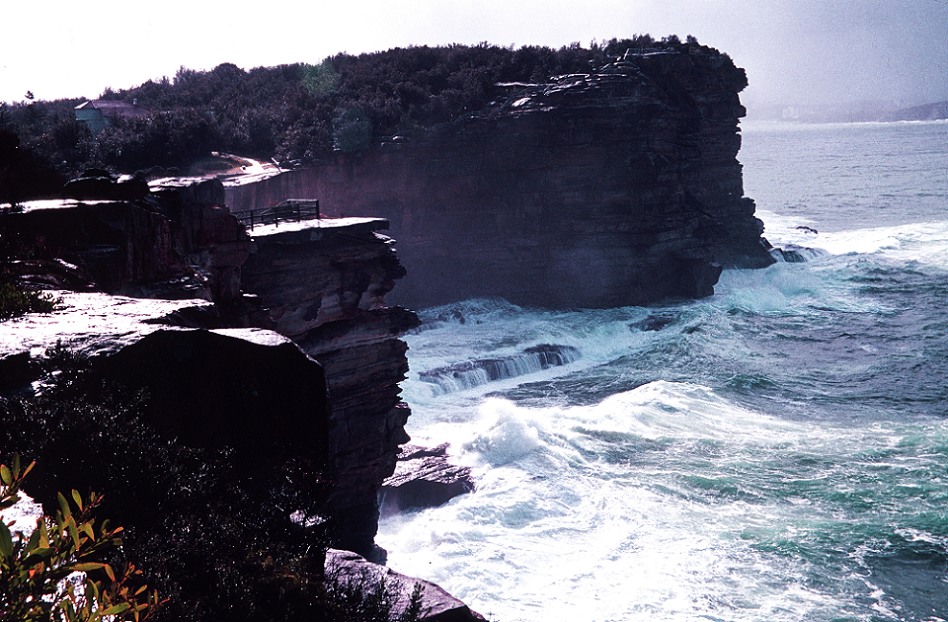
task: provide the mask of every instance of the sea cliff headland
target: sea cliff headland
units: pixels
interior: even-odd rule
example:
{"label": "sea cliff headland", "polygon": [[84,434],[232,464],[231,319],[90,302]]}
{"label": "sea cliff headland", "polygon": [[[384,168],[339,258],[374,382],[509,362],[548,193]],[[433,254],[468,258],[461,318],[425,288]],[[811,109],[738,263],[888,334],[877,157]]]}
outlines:
{"label": "sea cliff headland", "polygon": [[[135,418],[178,450],[223,451],[236,479],[260,493],[275,480],[320,502],[290,527],[288,507],[273,503],[281,528],[323,536],[310,563],[322,570],[329,544],[381,562],[386,553],[375,545],[381,487],[394,471],[410,413],[398,386],[408,372],[407,346],[399,337],[419,324],[411,308],[495,295],[535,308],[609,307],[710,296],[723,267],[764,267],[772,262],[752,200],[744,196],[738,152],[745,74],[724,54],[692,42],[646,40],[577,71],[578,50],[565,74],[531,73],[531,80],[491,82],[474,108],[450,115],[427,99],[429,123],[405,122],[404,132],[378,136],[353,108],[338,116],[332,151],[248,180],[247,176],[147,179],[146,173],[117,182],[102,170],[69,183],[61,200],[16,201],[0,213],[3,277],[23,287],[51,290],[59,301],[51,314],[28,314],[5,322],[0,341],[0,391],[12,396],[42,393],[41,384],[62,376],[63,350],[88,363],[96,383],[114,382],[150,397]],[[156,508],[176,507],[146,488],[135,508],[116,506],[119,516],[145,533],[165,518]],[[267,220],[268,208],[289,199],[320,201],[323,217]],[[439,450],[413,449],[427,471],[450,472],[449,495],[471,490],[468,474],[429,464]],[[99,483],[83,469],[63,469],[39,486],[89,487]],[[426,484],[389,505],[389,511],[412,506],[433,489]],[[563,346],[547,345],[524,353],[566,361],[570,354]],[[464,605],[453,600],[440,620],[477,619]],[[464,98],[440,89],[446,111]],[[369,563],[332,553],[352,567]],[[460,374],[450,366],[429,373]],[[110,459],[103,453],[78,464]],[[216,78],[235,77],[228,67]],[[59,364],[43,352],[59,353]],[[485,369],[496,362],[473,361]]]}
{"label": "sea cliff headland", "polygon": [[543,82],[498,84],[492,104],[456,120],[392,139],[357,154],[342,154],[323,164],[272,176],[255,183],[234,183],[227,186],[227,202],[235,211],[292,197],[319,197],[324,212],[331,214],[369,213],[389,219],[408,273],[393,299],[416,308],[479,296],[498,296],[523,305],[542,307],[603,307],[650,303],[669,297],[693,298],[710,295],[723,267],[763,267],[773,262],[761,237],[764,225],[754,217],[754,202],[743,194],[738,123],[744,112],[738,94],[746,84],[745,74],[725,55],[707,48],[681,44],[628,50],[622,57],[587,73],[558,76]]}

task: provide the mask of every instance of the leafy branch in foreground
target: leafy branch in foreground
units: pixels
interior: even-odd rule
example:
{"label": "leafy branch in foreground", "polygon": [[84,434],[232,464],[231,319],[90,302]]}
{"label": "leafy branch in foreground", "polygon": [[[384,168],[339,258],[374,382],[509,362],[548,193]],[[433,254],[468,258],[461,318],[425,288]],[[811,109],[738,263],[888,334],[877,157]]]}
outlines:
{"label": "leafy branch in foreground", "polygon": [[[11,531],[7,523],[0,519],[0,622],[96,622],[102,620],[113,622],[145,622],[161,603],[158,594],[141,582],[141,572],[129,563],[117,573],[110,564],[100,561],[103,555],[121,545],[121,527],[112,528],[106,520],[97,527],[93,514],[102,497],[92,493],[84,498],[74,489],[69,498],[58,493],[59,508],[53,516],[41,516],[29,537]],[[11,507],[17,502],[23,480],[35,466],[35,461],[21,470],[20,455],[14,454],[11,467],[0,463],[0,511]]]}

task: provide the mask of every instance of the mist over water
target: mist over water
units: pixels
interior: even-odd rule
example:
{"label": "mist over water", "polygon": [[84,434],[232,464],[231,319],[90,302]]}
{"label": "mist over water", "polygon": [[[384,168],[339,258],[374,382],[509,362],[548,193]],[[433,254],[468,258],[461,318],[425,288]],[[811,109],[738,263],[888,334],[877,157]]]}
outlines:
{"label": "mist over water", "polygon": [[[451,441],[453,451],[476,470],[479,490],[440,507],[383,520],[378,541],[389,550],[392,568],[435,581],[493,620],[929,621],[948,620],[948,281],[948,123],[810,126],[756,126],[743,132],[746,194],[756,199],[771,243],[807,246],[808,263],[779,263],[763,271],[725,271],[713,297],[683,304],[555,313],[520,308],[501,300],[473,300],[421,312],[426,324],[407,338],[412,372],[404,393],[414,412],[407,428],[417,443]],[[423,372],[480,359],[507,359],[542,343],[574,348],[580,355],[560,364],[445,392],[422,378]]]}

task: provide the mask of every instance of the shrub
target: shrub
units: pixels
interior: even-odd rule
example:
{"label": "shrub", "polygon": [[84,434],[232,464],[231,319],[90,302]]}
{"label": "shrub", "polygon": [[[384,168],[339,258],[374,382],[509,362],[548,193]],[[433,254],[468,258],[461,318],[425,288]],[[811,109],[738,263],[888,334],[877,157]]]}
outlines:
{"label": "shrub", "polygon": [[[31,535],[12,534],[7,524],[0,520],[0,622],[96,622],[100,620],[139,622],[149,619],[160,603],[157,592],[151,591],[141,581],[141,572],[128,563],[118,575],[111,565],[100,560],[104,553],[121,545],[121,527],[112,528],[103,520],[96,529],[93,515],[102,498],[94,494],[83,497],[74,489],[69,498],[57,493],[59,507],[54,516],[40,516]],[[0,511],[16,503],[23,480],[35,465],[35,461],[21,471],[19,455],[13,454],[12,468],[0,463]],[[76,572],[84,575],[71,577]]]}
{"label": "shrub", "polygon": [[[418,602],[404,612],[396,610],[392,586],[377,584],[337,586],[325,580],[324,568],[327,539],[319,517],[328,489],[328,479],[304,458],[291,459],[273,469],[258,468],[230,449],[190,447],[152,427],[139,416],[150,399],[145,393],[99,380],[83,358],[60,346],[50,352],[46,363],[48,375],[42,393],[30,398],[0,400],[0,446],[40,461],[31,478],[29,494],[37,499],[56,499],[56,490],[103,490],[106,494],[97,500],[97,508],[125,525],[122,549],[106,551],[98,562],[120,568],[128,559],[141,569],[143,579],[167,598],[149,622],[275,622],[279,621],[338,622],[357,620],[411,622],[418,619]],[[293,511],[299,511],[310,520],[292,520]]]}
{"label": "shrub", "polygon": [[32,291],[24,289],[14,281],[0,281],[0,321],[9,319],[29,313],[50,313],[55,307],[59,299],[50,294]]}

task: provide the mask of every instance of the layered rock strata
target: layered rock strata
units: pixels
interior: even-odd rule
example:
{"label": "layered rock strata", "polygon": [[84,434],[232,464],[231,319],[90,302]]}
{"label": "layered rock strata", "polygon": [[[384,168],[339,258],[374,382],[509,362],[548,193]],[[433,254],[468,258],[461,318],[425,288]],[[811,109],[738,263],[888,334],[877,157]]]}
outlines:
{"label": "layered rock strata", "polygon": [[340,156],[334,162],[227,189],[227,203],[235,210],[295,197],[319,198],[324,214],[369,213],[389,218],[409,274],[392,299],[418,308],[476,296],[497,295],[521,304],[548,307],[597,307],[648,303],[667,297],[697,297],[711,294],[722,266],[759,267],[773,263],[761,239],[762,223],[754,217],[754,202],[743,196],[738,121],[745,112],[737,95],[746,85],[746,76],[727,56],[706,48],[681,46],[657,51],[628,52],[624,58],[590,73],[562,76],[543,84],[499,85],[499,97],[490,107],[453,122],[394,139],[357,156]]}
{"label": "layered rock strata", "polygon": [[404,274],[391,239],[377,232],[389,225],[382,219],[349,218],[256,227],[253,231],[254,250],[242,268],[242,287],[258,296],[261,306],[270,314],[277,332],[289,336],[324,367],[330,394],[330,451],[335,483],[328,510],[333,522],[333,545],[353,551],[375,560],[384,560],[384,552],[374,546],[378,517],[377,494],[383,480],[393,473],[400,445],[409,439],[403,428],[411,411],[401,400],[399,383],[408,375],[407,346],[398,336],[419,323],[414,312],[384,305],[384,297]]}
{"label": "layered rock strata", "polygon": [[24,279],[51,287],[96,291],[153,298],[203,298],[227,307],[239,302],[239,268],[249,252],[250,240],[241,224],[223,206],[223,187],[217,181],[169,183],[154,188],[154,192],[136,199],[95,198],[24,202],[22,211],[0,214],[0,257],[14,258],[8,268]]}
{"label": "layered rock strata", "polygon": [[[27,204],[22,212],[1,215],[5,265],[33,284],[72,286],[85,292],[56,291],[60,301],[52,314],[30,314],[4,322],[0,335],[0,393],[22,390],[41,375],[37,360],[47,349],[60,345],[90,357],[101,375],[150,390],[152,408],[145,416],[187,444],[234,447],[250,468],[299,455],[333,473],[333,488],[327,510],[335,544],[380,561],[385,553],[373,545],[378,521],[377,493],[384,479],[393,473],[399,445],[409,439],[403,428],[410,411],[400,400],[398,384],[407,374],[406,344],[397,337],[419,323],[414,313],[398,307],[386,307],[384,297],[404,274],[391,239],[377,232],[389,226],[386,220],[361,218],[285,223],[253,229],[253,241],[241,224],[220,206],[220,182],[190,183],[167,179],[139,198],[89,198]],[[428,585],[425,597],[434,603],[444,591]],[[445,616],[468,610],[454,600]],[[251,310],[243,303],[251,294],[257,304]],[[209,300],[182,299],[190,293]],[[226,328],[235,325],[267,327],[263,328]]]}
{"label": "layered rock strata", "polygon": [[[215,305],[183,304],[166,308],[153,303],[154,317],[137,317],[136,323],[191,328],[264,327],[290,338],[322,366],[333,401],[325,422],[331,432],[324,451],[337,481],[329,509],[335,529],[334,545],[377,559],[385,557],[373,544],[378,522],[377,493],[382,481],[393,472],[399,445],[408,439],[403,427],[411,411],[399,399],[399,383],[407,374],[406,344],[397,336],[419,323],[413,312],[385,305],[384,297],[405,273],[390,238],[377,233],[388,226],[384,219],[359,218],[285,223],[254,228],[252,241],[243,225],[221,206],[224,191],[219,181],[171,180],[152,184],[151,191],[136,199],[88,198],[91,191],[113,196],[117,185],[103,181],[84,189],[83,199],[28,203],[22,212],[1,215],[6,256],[32,258],[8,262],[24,278],[38,284],[155,298],[207,298]],[[0,389],[13,390],[29,383],[34,374],[30,355],[12,344],[0,354]],[[84,334],[113,334],[112,323],[121,321],[130,299],[103,297],[104,317],[92,308],[71,316],[90,315],[79,323]],[[182,395],[207,396],[179,377]],[[166,382],[154,391],[174,402],[175,389]],[[187,350],[200,350],[202,336],[189,337]],[[281,428],[290,443],[306,436]],[[234,372],[233,383],[239,393],[242,374]],[[71,348],[82,340],[63,338]],[[52,344],[29,347],[35,353]],[[117,375],[125,368],[120,364],[112,368]],[[140,335],[137,325],[127,334]],[[142,371],[141,364],[127,367]]]}

